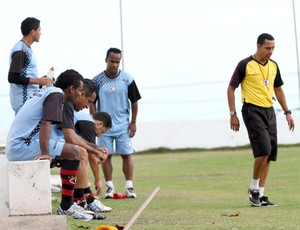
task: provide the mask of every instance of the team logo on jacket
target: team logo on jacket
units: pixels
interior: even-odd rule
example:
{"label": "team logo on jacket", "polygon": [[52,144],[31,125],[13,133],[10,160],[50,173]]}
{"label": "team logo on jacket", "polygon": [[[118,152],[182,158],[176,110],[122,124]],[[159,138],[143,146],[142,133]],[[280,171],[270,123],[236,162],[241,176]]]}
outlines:
{"label": "team logo on jacket", "polygon": [[110,85],[109,90],[111,92],[115,92],[116,90],[115,86],[114,85]]}

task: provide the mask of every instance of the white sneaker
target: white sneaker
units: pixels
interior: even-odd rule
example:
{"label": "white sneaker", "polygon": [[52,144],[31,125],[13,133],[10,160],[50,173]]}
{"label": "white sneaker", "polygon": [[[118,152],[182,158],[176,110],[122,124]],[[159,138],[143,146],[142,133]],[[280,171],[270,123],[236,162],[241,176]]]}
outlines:
{"label": "white sneaker", "polygon": [[129,188],[126,188],[126,192],[127,198],[136,198],[137,196],[133,187]]}
{"label": "white sneaker", "polygon": [[87,214],[84,208],[83,208],[75,203],[67,210],[63,210],[60,205],[56,210],[57,215],[65,215],[73,217],[75,219],[81,220],[86,222],[91,220],[93,219],[93,215],[91,214]]}
{"label": "white sneaker", "polygon": [[107,190],[104,196],[105,199],[112,198],[113,200],[114,188],[108,187],[107,186]]}
{"label": "white sneaker", "polygon": [[88,209],[92,211],[97,213],[102,212],[108,212],[112,211],[112,208],[106,206],[99,200],[95,197],[94,201],[92,203],[88,204]]}
{"label": "white sneaker", "polygon": [[61,192],[61,189],[59,187],[52,185],[51,186],[51,192],[58,192],[56,193]]}

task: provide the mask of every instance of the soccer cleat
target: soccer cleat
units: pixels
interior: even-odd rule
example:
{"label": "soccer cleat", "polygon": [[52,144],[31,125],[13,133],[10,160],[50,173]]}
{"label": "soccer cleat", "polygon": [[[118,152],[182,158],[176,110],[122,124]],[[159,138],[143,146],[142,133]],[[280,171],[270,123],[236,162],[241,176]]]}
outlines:
{"label": "soccer cleat", "polygon": [[108,212],[112,211],[112,208],[106,206],[99,200],[95,198],[93,202],[87,205],[88,209],[96,213],[103,212]]}
{"label": "soccer cleat", "polygon": [[257,189],[249,189],[248,192],[249,199],[249,203],[253,206],[261,206],[261,203],[259,197],[259,190]]}
{"label": "soccer cleat", "polygon": [[135,192],[134,188],[130,187],[132,188],[126,188],[126,192],[127,198],[136,198],[137,196]]}
{"label": "soccer cleat", "polygon": [[261,206],[276,206],[278,205],[269,201],[268,197],[264,196],[263,196],[260,198]]}
{"label": "soccer cleat", "polygon": [[81,220],[86,222],[92,220],[94,216],[93,217],[92,213],[90,214],[86,213],[86,211],[80,206],[75,203],[67,210],[63,210],[60,205],[56,211],[57,215],[65,215],[73,217],[75,219]]}
{"label": "soccer cleat", "polygon": [[104,196],[105,199],[113,198],[114,190],[114,188],[108,187],[107,186],[107,190]]}

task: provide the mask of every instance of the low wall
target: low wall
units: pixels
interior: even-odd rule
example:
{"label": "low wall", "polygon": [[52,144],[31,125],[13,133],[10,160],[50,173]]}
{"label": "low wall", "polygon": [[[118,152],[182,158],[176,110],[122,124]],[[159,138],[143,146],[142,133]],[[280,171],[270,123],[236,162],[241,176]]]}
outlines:
{"label": "low wall", "polygon": [[[242,146],[249,144],[247,132],[242,120],[240,120],[241,124],[240,132],[234,132],[230,129],[229,120],[210,120],[188,121],[162,122],[137,122],[137,132],[132,141],[136,151],[141,151],[155,148],[164,147],[173,149],[180,148],[201,148],[232,147]],[[288,129],[287,123],[284,115],[277,115],[278,129],[278,140],[279,144],[293,144],[300,143],[300,114],[292,114],[295,121],[296,127],[294,132],[290,132]],[[7,130],[0,132],[0,146],[4,146],[6,141]]]}
{"label": "low wall", "polygon": [[[164,147],[173,149],[180,148],[205,148],[228,147],[235,147],[249,144],[249,141],[247,131],[242,120],[240,120],[241,126],[239,132],[235,132],[230,129],[229,117],[228,120],[217,120],[195,121],[162,122],[153,122],[143,123],[141,122],[137,124],[137,132],[133,140],[133,144],[136,150],[139,151],[155,148]],[[293,115],[296,126],[294,132],[290,132],[284,115],[277,117],[278,139],[278,144],[293,144],[300,143],[300,115]]]}

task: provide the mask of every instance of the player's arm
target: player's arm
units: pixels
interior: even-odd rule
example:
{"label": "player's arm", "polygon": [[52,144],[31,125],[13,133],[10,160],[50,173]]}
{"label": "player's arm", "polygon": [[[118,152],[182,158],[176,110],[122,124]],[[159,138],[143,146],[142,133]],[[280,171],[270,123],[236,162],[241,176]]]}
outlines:
{"label": "player's arm", "polygon": [[90,114],[94,114],[96,111],[96,104],[95,103],[91,103],[89,107],[89,110]]}
{"label": "player's arm", "polygon": [[40,144],[41,154],[40,156],[36,158],[36,160],[43,159],[47,159],[51,161],[51,157],[49,151],[49,145],[50,133],[50,129],[52,122],[50,121],[41,121],[40,130]]}
{"label": "player's arm", "polygon": [[229,108],[230,114],[230,128],[234,131],[239,131],[240,126],[238,116],[237,118],[235,103],[235,91],[236,87],[230,84],[228,87],[227,92],[227,96]]}
{"label": "player's arm", "polygon": [[283,110],[284,112],[285,110],[286,119],[288,123],[289,129],[292,131],[294,131],[295,125],[293,118],[292,118],[290,110],[288,108],[285,95],[283,90],[282,87],[276,87],[275,86],[274,91],[276,98],[281,106]]}
{"label": "player's arm", "polygon": [[128,128],[131,137],[133,137],[135,135],[136,131],[136,124],[138,109],[138,100],[142,99],[136,84],[134,80],[133,80],[128,87],[128,97],[131,103],[131,121]]}
{"label": "player's arm", "polygon": [[229,85],[227,91],[227,96],[229,108],[229,110],[234,112],[236,111],[235,102],[235,89],[236,89],[233,85]]}
{"label": "player's arm", "polygon": [[98,196],[102,191],[103,186],[102,183],[100,176],[100,170],[99,159],[94,156],[96,155],[90,154],[89,155],[89,162],[94,178],[94,182],[96,194]]}
{"label": "player's arm", "polygon": [[131,112],[132,110],[131,115],[132,113],[131,118],[131,122],[129,124],[128,129],[130,137],[133,137],[135,135],[136,131],[136,123],[138,108],[138,103],[137,101],[131,104]]}
{"label": "player's arm", "polygon": [[89,152],[97,155],[99,151],[97,151],[97,149],[92,146],[91,145],[90,143],[86,141],[77,134],[76,133],[73,128],[62,128],[63,132],[65,141],[68,143],[74,144],[80,146],[84,148]]}
{"label": "player's arm", "polygon": [[8,75],[8,82],[10,83],[23,85],[32,84],[44,85],[48,85],[53,83],[53,80],[49,78],[44,77],[40,78],[35,78],[25,77],[21,76],[22,69],[24,66],[28,58],[27,57],[24,51],[16,51],[12,56],[12,58]]}
{"label": "player's arm", "polygon": [[45,77],[39,78],[33,78],[23,77],[18,73],[9,72],[8,77],[8,82],[10,83],[23,85],[32,84],[44,85],[48,85],[53,83],[53,80],[49,78]]}
{"label": "player's arm", "polygon": [[100,162],[102,162],[106,160],[107,156],[104,152],[99,149],[97,145],[86,141],[78,135],[76,133],[73,128],[63,128],[64,140],[65,138],[66,143],[69,143],[77,145],[82,147],[85,148],[88,153],[95,154],[100,160]]}

